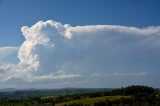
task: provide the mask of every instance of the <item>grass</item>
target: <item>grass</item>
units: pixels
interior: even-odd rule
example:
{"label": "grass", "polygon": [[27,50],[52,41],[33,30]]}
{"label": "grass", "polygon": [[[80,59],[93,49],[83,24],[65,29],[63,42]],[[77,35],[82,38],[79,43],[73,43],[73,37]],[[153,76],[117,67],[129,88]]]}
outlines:
{"label": "grass", "polygon": [[41,97],[42,101],[44,99],[54,99],[58,97],[56,96],[44,96],[46,97]]}
{"label": "grass", "polygon": [[112,101],[117,100],[123,98],[127,98],[125,99],[130,98],[132,97],[130,96],[105,96],[101,97],[89,98],[77,99],[79,100],[73,100],[68,102],[56,104],[55,106],[62,106],[66,104],[76,104],[81,103],[88,104],[92,104],[96,102],[107,100]]}

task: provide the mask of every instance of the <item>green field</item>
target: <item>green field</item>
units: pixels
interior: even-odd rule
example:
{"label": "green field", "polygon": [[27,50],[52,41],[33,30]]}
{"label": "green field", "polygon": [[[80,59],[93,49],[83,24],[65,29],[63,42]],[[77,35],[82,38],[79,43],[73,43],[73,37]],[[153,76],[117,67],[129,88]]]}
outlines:
{"label": "green field", "polygon": [[102,97],[88,98],[84,98],[76,100],[74,100],[67,102],[54,105],[57,106],[61,106],[66,105],[77,104],[81,103],[86,104],[91,104],[101,101],[106,101],[107,100],[112,101],[124,98],[126,99],[130,99],[132,97],[130,96],[104,96]]}

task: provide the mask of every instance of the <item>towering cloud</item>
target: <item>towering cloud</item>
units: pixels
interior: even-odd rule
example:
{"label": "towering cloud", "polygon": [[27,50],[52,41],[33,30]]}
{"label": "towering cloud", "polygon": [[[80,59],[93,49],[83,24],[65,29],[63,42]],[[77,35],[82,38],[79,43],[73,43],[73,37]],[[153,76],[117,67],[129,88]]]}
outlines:
{"label": "towering cloud", "polygon": [[[21,30],[25,38],[25,40],[19,49],[18,54],[19,64],[12,64],[4,63],[0,65],[0,69],[4,73],[0,72],[3,77],[0,77],[1,82],[32,83],[48,82],[53,83],[68,81],[75,81],[87,79],[89,77],[96,77],[101,76],[105,77],[109,76],[113,76],[118,77],[115,73],[119,73],[118,76],[125,75],[121,73],[126,73],[125,76],[130,75],[136,75],[140,76],[147,75],[150,69],[154,69],[152,63],[159,62],[160,60],[160,27],[150,27],[139,29],[141,28],[123,26],[111,25],[100,25],[78,26],[72,26],[68,24],[63,25],[59,22],[51,20],[44,22],[40,21],[31,27],[23,26]],[[146,74],[136,74],[137,73],[144,73]],[[15,47],[14,50],[18,50]],[[4,68],[4,64],[7,68]],[[3,59],[0,57],[1,61]],[[160,69],[160,67],[156,68]]]}

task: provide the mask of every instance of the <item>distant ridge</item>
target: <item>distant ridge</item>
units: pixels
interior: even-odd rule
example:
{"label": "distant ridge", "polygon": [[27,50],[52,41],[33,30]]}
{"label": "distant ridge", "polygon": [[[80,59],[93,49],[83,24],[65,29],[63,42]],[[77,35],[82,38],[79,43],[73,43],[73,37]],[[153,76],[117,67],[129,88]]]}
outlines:
{"label": "distant ridge", "polygon": [[18,90],[14,88],[2,88],[4,89],[0,89],[0,92],[12,92]]}
{"label": "distant ridge", "polygon": [[101,90],[99,91],[104,90],[111,90],[114,88],[74,88],[70,87],[72,88],[32,88],[24,89],[10,88],[2,88],[1,87],[0,92],[8,92],[21,91],[40,91],[38,90],[43,91],[59,91],[66,90],[73,91],[71,90],[75,91],[80,90],[86,90],[97,91]]}

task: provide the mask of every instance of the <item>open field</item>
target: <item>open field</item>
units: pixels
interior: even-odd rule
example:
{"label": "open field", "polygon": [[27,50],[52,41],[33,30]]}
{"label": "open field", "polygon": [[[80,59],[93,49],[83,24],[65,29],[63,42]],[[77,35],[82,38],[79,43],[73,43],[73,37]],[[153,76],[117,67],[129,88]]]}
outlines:
{"label": "open field", "polygon": [[125,99],[129,99],[132,97],[130,96],[104,96],[102,97],[88,98],[79,99],[77,100],[73,100],[68,102],[56,104],[55,106],[61,106],[65,105],[78,104],[82,103],[85,104],[93,104],[97,102],[109,100],[110,101],[112,101],[124,98]]}

